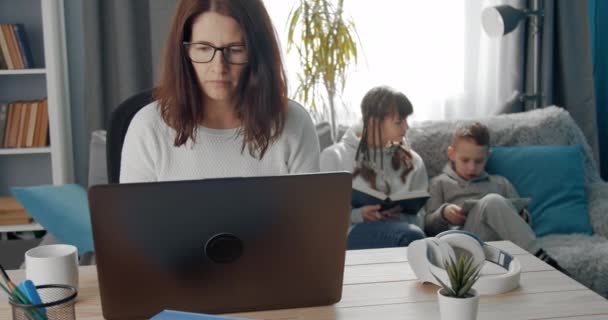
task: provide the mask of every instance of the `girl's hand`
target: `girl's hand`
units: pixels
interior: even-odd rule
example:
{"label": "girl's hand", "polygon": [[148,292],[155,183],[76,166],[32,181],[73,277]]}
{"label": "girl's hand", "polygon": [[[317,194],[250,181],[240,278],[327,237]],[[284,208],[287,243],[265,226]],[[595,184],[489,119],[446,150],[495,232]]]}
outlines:
{"label": "girl's hand", "polygon": [[391,208],[387,210],[381,212],[383,219],[388,220],[398,220],[400,215],[402,211],[402,208],[398,205],[396,206]]}
{"label": "girl's hand", "polygon": [[448,204],[443,210],[442,215],[450,224],[455,225],[463,225],[466,219],[466,214],[465,216],[462,212],[462,208],[461,207],[454,204]]}
{"label": "girl's hand", "polygon": [[379,221],[384,219],[383,215],[378,210],[382,207],[379,205],[369,205],[367,206],[363,206],[362,209],[361,214],[364,222],[370,222]]}

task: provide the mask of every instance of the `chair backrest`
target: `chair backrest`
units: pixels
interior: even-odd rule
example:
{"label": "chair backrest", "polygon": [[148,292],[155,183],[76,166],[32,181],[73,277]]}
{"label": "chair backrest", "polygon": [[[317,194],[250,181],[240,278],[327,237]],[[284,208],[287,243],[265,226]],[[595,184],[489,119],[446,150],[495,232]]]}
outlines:
{"label": "chair backrest", "polygon": [[154,101],[152,89],[148,89],[130,97],[121,103],[111,114],[109,125],[107,129],[106,156],[108,183],[119,183],[121,157],[122,149],[125,137],[131,120],[140,109]]}
{"label": "chair backrest", "polygon": [[331,128],[329,122],[324,121],[324,122],[317,123],[315,126],[316,132],[319,139],[320,149],[322,151],[334,143],[331,133]]}

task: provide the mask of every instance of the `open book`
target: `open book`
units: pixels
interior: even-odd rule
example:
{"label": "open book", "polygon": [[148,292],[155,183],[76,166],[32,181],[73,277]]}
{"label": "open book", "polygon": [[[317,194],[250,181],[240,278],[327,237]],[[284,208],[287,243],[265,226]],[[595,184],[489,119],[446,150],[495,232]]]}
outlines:
{"label": "open book", "polygon": [[366,186],[357,185],[353,185],[351,200],[351,204],[353,208],[357,208],[368,205],[381,205],[380,211],[388,210],[398,205],[402,207],[402,212],[406,213],[415,214],[423,207],[430,196],[427,191],[423,190],[411,191],[400,190],[388,195],[385,194],[377,190],[372,189]]}

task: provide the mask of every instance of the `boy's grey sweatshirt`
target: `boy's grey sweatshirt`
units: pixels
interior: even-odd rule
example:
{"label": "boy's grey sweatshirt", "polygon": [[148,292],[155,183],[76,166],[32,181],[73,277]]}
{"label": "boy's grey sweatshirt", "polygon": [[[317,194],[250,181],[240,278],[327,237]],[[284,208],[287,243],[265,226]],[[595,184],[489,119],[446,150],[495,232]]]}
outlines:
{"label": "boy's grey sweatshirt", "polygon": [[441,232],[449,229],[449,224],[442,214],[444,208],[449,204],[454,204],[460,206],[467,200],[477,200],[491,193],[498,194],[506,198],[515,198],[519,197],[518,193],[510,182],[505,177],[497,175],[490,175],[484,171],[479,177],[466,181],[455,173],[450,162],[444,168],[442,173],[431,180],[429,188],[430,198],[426,205],[426,214],[424,220],[425,233],[429,236],[433,236]]}

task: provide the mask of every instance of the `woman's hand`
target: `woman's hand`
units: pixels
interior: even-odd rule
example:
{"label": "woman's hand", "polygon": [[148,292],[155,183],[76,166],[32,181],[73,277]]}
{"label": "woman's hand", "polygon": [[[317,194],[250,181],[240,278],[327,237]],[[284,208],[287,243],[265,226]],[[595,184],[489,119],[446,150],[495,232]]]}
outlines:
{"label": "woman's hand", "polygon": [[443,210],[442,215],[450,224],[455,225],[463,225],[466,219],[466,214],[465,216],[462,212],[462,208],[461,207],[454,204],[448,204]]}

